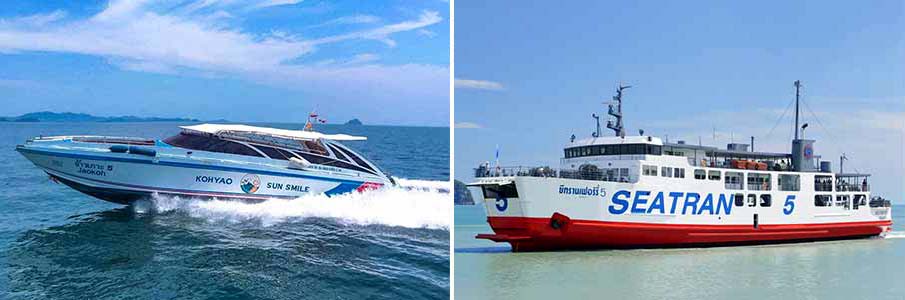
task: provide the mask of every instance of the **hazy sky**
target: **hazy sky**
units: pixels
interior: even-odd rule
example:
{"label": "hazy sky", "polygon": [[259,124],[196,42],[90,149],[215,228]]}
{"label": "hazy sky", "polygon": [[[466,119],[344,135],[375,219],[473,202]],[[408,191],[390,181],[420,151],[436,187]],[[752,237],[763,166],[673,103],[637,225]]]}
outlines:
{"label": "hazy sky", "polygon": [[870,3],[811,1],[702,2],[676,1],[599,2],[535,1],[514,5],[498,2],[457,1],[455,40],[456,113],[455,178],[468,180],[478,162],[493,160],[495,146],[499,144],[501,165],[558,165],[562,147],[572,133],[584,139],[595,129],[591,113],[602,114],[619,81],[635,86],[625,92],[626,132],[636,135],[639,129],[656,136],[697,143],[699,136],[703,143],[723,147],[731,140],[747,143],[750,136],[756,136],[756,151],[790,151],[793,129],[790,105],[794,99],[793,80],[803,81],[802,121],[810,124],[804,135],[818,140],[814,149],[837,168],[841,152],[848,156],[846,171],[870,172],[875,193],[905,204],[903,129],[905,125],[905,4],[901,1],[874,1]]}
{"label": "hazy sky", "polygon": [[20,1],[5,3],[0,16],[0,117],[42,110],[83,112],[103,116],[124,114],[247,121],[272,121],[303,122],[307,112],[315,108],[331,122],[343,122],[354,116],[370,124],[449,125],[449,2],[440,1],[348,1],[254,0],[116,1]]}

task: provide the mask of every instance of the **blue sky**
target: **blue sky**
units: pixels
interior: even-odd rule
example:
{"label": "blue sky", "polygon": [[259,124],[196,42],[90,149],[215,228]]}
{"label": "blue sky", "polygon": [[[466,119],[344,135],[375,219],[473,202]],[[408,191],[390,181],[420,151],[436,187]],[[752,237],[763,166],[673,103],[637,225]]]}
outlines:
{"label": "blue sky", "polygon": [[20,1],[5,3],[0,11],[0,110],[0,117],[42,110],[83,112],[98,115],[137,115],[254,121],[303,122],[307,112],[315,108],[331,122],[343,122],[354,117],[371,124],[391,124],[449,126],[449,3],[441,0],[421,1],[353,1],[249,0],[115,1]]}
{"label": "blue sky", "polygon": [[588,138],[595,126],[591,113],[604,113],[604,102],[610,99],[618,82],[634,85],[625,94],[626,132],[636,135],[638,130],[675,141],[681,139],[724,147],[729,141],[746,142],[753,134],[757,151],[789,151],[792,132],[791,110],[786,109],[794,98],[793,80],[804,82],[802,120],[811,124],[804,135],[817,139],[816,151],[838,168],[838,156],[844,151],[849,158],[846,171],[872,172],[875,193],[905,204],[903,129],[905,125],[905,3],[898,1],[873,1],[870,5],[854,2],[796,1],[720,1],[547,2],[531,1],[516,6],[500,2],[457,1],[456,5],[455,178],[469,181],[474,165],[493,159],[494,149],[499,143],[502,165],[558,165],[562,147],[571,134]]}

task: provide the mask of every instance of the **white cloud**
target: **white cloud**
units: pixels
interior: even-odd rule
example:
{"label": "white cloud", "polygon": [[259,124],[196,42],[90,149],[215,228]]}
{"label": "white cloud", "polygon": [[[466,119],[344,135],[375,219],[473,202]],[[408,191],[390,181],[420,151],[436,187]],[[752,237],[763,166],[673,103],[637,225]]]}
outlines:
{"label": "white cloud", "polygon": [[437,35],[435,32],[425,29],[420,29],[416,31],[416,33],[422,36],[429,37],[427,38],[432,38],[436,36]]}
{"label": "white cloud", "polygon": [[496,82],[479,80],[461,79],[457,78],[455,81],[455,88],[471,89],[492,90],[503,90],[504,88],[502,84]]}
{"label": "white cloud", "polygon": [[33,15],[11,19],[12,20],[0,20],[0,26],[12,26],[35,27],[44,26],[64,19],[67,15],[66,11],[57,10],[49,13]]}
{"label": "white cloud", "polygon": [[483,128],[482,126],[476,123],[468,122],[457,122],[459,123],[455,123],[455,128],[458,129],[476,129]]}
{"label": "white cloud", "polygon": [[334,25],[364,24],[368,24],[380,22],[381,20],[379,17],[370,15],[353,15],[351,16],[347,16],[341,17],[334,19],[315,25],[310,26],[309,28],[315,28]]}
{"label": "white cloud", "polygon": [[[398,97],[399,94],[436,96],[448,94],[448,89],[443,87],[448,80],[448,67],[442,66],[409,64],[395,65],[360,65],[378,60],[376,54],[362,54],[340,64],[304,65],[286,63],[316,51],[319,45],[357,40],[377,40],[391,46],[396,46],[390,35],[402,32],[417,30],[443,21],[437,12],[425,11],[416,19],[343,34],[315,39],[303,39],[287,33],[276,32],[266,35],[252,34],[217,21],[230,14],[222,10],[201,13],[207,8],[249,5],[247,1],[225,0],[208,0],[191,3],[188,7],[161,7],[161,3],[148,1],[111,1],[103,11],[86,19],[62,21],[66,14],[60,11],[19,18],[0,20],[0,54],[33,51],[72,53],[104,57],[112,64],[127,70],[161,73],[189,72],[235,76],[249,80],[295,88],[325,89],[330,87],[354,90],[350,85]],[[256,1],[257,5],[291,4],[299,1]],[[425,81],[436,80],[427,85],[434,89],[425,89]]]}
{"label": "white cloud", "polygon": [[355,56],[351,59],[345,62],[344,64],[347,65],[354,65],[372,62],[378,60],[379,56],[375,54],[369,53],[363,53],[365,54],[360,54]]}
{"label": "white cloud", "polygon": [[291,5],[297,4],[303,1],[301,0],[269,0],[265,1],[260,2],[262,3],[257,4],[257,7],[270,7],[274,6]]}
{"label": "white cloud", "polygon": [[355,39],[371,39],[380,41],[391,47],[396,45],[395,41],[389,38],[391,34],[419,29],[431,25],[438,23],[443,20],[436,11],[424,11],[417,20],[407,21],[384,26],[374,29],[349,33],[317,39],[310,42],[313,45],[323,44]]}

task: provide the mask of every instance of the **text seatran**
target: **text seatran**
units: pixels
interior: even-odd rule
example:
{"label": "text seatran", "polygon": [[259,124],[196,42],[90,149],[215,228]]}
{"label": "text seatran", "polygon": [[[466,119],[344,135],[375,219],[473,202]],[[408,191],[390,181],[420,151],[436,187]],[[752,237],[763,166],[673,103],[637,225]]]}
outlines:
{"label": "text seatran", "polygon": [[731,214],[732,205],[731,200],[731,194],[726,195],[720,194],[715,195],[710,193],[703,196],[701,194],[692,192],[658,192],[655,194],[649,191],[635,191],[634,196],[630,191],[624,190],[620,190],[613,194],[611,203],[608,208],[609,213],[618,215],[628,212],[632,214],[666,214],[699,215],[703,214],[718,215],[722,214],[727,215]]}

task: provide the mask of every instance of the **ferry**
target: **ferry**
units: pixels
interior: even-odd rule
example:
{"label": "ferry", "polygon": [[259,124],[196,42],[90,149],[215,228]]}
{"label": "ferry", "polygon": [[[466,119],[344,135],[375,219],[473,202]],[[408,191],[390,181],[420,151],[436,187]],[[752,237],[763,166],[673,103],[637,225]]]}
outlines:
{"label": "ferry", "polygon": [[181,133],[162,140],[129,137],[87,136],[56,136],[31,138],[15,149],[56,181],[96,198],[120,204],[127,204],[156,194],[207,199],[216,198],[258,201],[273,198],[294,198],[311,194],[337,195],[356,191],[360,192],[395,184],[394,180],[362,155],[343,145],[339,141],[361,141],[367,137],[338,134],[324,134],[313,130],[317,115],[311,114],[304,130],[290,130],[234,124],[204,124],[181,127]]}
{"label": "ferry", "polygon": [[614,136],[601,136],[598,115],[597,131],[589,138],[576,140],[574,134],[564,148],[559,170],[546,167],[502,167],[485,163],[476,169],[476,181],[468,185],[480,188],[492,234],[478,234],[476,238],[509,243],[513,251],[536,251],[617,248],[705,247],[862,238],[883,235],[890,231],[892,223],[890,202],[879,197],[871,198],[868,174],[833,172],[831,164],[815,154],[815,140],[799,138],[799,133],[807,124],[799,127],[799,108],[800,82],[796,80],[795,131],[790,153],[754,152],[753,144],[731,143],[725,148],[688,144],[682,141],[670,143],[652,135],[626,136],[623,124],[622,103],[623,91],[631,86],[619,86],[607,113],[613,118],[606,125],[615,132]]}

